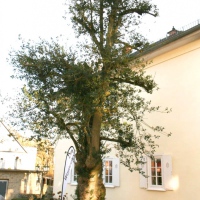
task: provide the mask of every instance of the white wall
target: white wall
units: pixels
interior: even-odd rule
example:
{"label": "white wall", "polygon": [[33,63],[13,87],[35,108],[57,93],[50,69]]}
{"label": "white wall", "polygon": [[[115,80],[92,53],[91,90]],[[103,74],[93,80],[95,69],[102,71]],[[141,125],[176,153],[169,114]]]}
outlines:
{"label": "white wall", "polygon": [[[151,98],[154,105],[159,105],[164,108],[167,107],[172,108],[172,113],[166,114],[157,113],[147,117],[148,123],[154,125],[162,125],[166,127],[166,132],[172,132],[172,136],[168,138],[167,136],[163,135],[158,142],[160,146],[157,150],[157,153],[162,154],[168,154],[172,156],[172,170],[174,191],[151,191],[139,188],[139,174],[136,172],[131,173],[124,167],[120,165],[120,186],[115,188],[107,188],[106,200],[120,200],[124,199],[131,200],[145,200],[159,200],[157,199],[167,200],[171,199],[176,200],[200,199],[199,186],[200,172],[199,174],[200,158],[199,154],[200,150],[200,144],[199,146],[200,137],[200,93],[199,89],[200,85],[200,40],[197,40],[154,58],[150,68],[147,69],[148,73],[153,75],[160,89],[152,95],[148,95],[148,98]],[[70,144],[65,140],[60,141],[55,149],[55,165],[54,194],[61,190],[65,156],[64,151],[67,151]],[[67,190],[69,194],[73,193],[75,186],[68,185]]]}
{"label": "white wall", "polygon": [[199,124],[200,114],[200,109],[199,105],[200,101],[200,94],[199,90],[200,80],[200,40],[195,41],[158,57],[153,59],[153,63],[149,69],[148,67],[148,73],[153,75],[160,89],[153,94],[152,99],[154,105],[160,105],[164,108],[167,107],[172,108],[172,112],[169,114],[161,114],[157,113],[154,115],[148,117],[148,123],[153,124],[160,124],[166,127],[166,132],[172,132],[172,136],[170,137],[163,136],[159,141],[160,148],[156,151],[159,153],[171,154],[172,158],[173,168],[172,172],[174,179],[175,189],[174,191],[160,192],[152,192],[139,189],[136,192],[136,198],[140,199],[147,198],[150,200],[162,198],[164,200],[173,199],[177,200],[198,199],[200,198],[198,183],[200,177],[199,172],[200,161],[199,157],[200,147],[199,143],[200,139],[200,128]]}
{"label": "white wall", "polygon": [[[0,146],[0,168],[7,169],[18,169],[31,170],[35,170],[36,156],[37,152],[37,148],[35,147],[22,147],[18,142],[12,135],[1,121],[0,123],[0,133],[1,137]],[[16,158],[18,158],[17,164],[16,162]]]}
{"label": "white wall", "polygon": [[[25,147],[26,152],[21,153],[17,152],[0,152],[0,168],[7,169],[18,169],[31,170],[35,170],[35,166],[37,150],[35,147]],[[18,163],[16,166],[16,159],[18,156]],[[4,160],[1,160],[2,159]]]}

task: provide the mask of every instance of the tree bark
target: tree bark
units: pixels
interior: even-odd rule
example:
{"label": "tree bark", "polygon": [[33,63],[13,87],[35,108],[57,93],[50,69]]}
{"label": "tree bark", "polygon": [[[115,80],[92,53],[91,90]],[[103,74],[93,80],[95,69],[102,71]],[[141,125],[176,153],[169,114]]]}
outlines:
{"label": "tree bark", "polygon": [[100,110],[97,108],[92,118],[91,132],[89,137],[90,138],[86,140],[89,141],[90,145],[86,144],[84,148],[86,152],[79,152],[77,155],[77,164],[76,168],[78,176],[78,184],[76,193],[77,195],[77,200],[104,200],[106,191],[103,183],[102,174],[102,161],[100,153],[100,134],[102,118],[102,114]]}
{"label": "tree bark", "polygon": [[77,198],[78,196],[77,200],[105,200],[105,196],[106,192],[105,187],[103,183],[102,176],[101,177],[102,171],[102,162],[99,162],[93,169],[89,170],[88,174],[85,176],[78,177]]}

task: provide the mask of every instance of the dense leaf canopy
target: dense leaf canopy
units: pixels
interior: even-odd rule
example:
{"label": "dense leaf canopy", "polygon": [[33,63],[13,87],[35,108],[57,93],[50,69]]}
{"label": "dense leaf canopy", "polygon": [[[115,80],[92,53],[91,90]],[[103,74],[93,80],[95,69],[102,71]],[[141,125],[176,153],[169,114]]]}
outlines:
{"label": "dense leaf canopy", "polygon": [[[55,40],[49,41],[42,40],[37,43],[23,42],[20,50],[11,52],[11,62],[16,71],[14,77],[25,80],[25,84],[23,90],[23,95],[19,97],[18,104],[12,115],[15,115],[22,120],[24,127],[33,130],[38,137],[47,137],[53,139],[63,137],[71,138],[76,146],[77,152],[81,151],[90,152],[90,147],[98,149],[93,139],[99,143],[99,152],[101,155],[110,151],[113,146],[106,145],[106,142],[112,143],[118,149],[121,160],[130,170],[136,169],[141,157],[144,153],[150,155],[154,152],[156,145],[153,139],[157,138],[155,131],[163,131],[163,128],[158,126],[154,127],[149,126],[144,120],[144,115],[153,111],[157,111],[160,107],[151,107],[149,101],[145,101],[145,93],[152,93],[156,86],[155,82],[151,76],[145,74],[145,68],[146,64],[139,58],[134,57],[133,51],[143,51],[148,44],[144,38],[136,32],[138,26],[139,26],[142,15],[147,14],[157,16],[158,12],[156,7],[146,0],[91,0],[87,1],[79,0],[70,4],[69,9],[70,14],[77,36],[83,35],[89,42],[81,44],[79,50],[83,53],[85,60],[79,58],[76,53],[66,49]],[[131,165],[132,161],[135,161],[136,165]]]}

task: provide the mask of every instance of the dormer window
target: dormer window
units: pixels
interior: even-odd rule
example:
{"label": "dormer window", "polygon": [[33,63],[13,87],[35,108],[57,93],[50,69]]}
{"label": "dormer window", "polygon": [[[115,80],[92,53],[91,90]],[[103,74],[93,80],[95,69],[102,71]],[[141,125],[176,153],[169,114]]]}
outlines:
{"label": "dormer window", "polygon": [[5,162],[3,158],[0,158],[0,169],[4,169],[5,167]]}
{"label": "dormer window", "polygon": [[14,169],[19,169],[21,164],[21,159],[17,156],[15,159]]}

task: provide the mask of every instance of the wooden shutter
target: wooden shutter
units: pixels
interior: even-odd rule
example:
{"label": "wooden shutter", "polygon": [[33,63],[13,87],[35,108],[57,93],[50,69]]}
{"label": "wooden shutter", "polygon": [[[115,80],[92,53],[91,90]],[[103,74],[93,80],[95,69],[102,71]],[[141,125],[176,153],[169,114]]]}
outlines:
{"label": "wooden shutter", "polygon": [[142,162],[144,162],[144,164],[141,164],[140,169],[141,167],[141,172],[142,170],[143,174],[140,174],[140,188],[147,188],[147,184],[148,180],[147,177],[144,176],[147,176],[147,158],[145,155],[142,159]]}
{"label": "wooden shutter", "polygon": [[166,190],[173,190],[171,183],[172,177],[172,160],[170,155],[163,155],[162,157],[163,165],[162,167],[164,172],[163,176],[164,182],[164,186]]}

